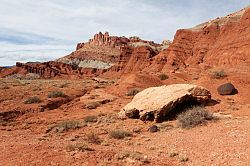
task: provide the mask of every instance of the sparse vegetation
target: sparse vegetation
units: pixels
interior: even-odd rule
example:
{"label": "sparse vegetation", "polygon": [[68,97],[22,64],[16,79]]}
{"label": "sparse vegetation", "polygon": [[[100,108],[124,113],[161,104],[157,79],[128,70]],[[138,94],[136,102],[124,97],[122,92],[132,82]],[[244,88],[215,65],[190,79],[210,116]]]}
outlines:
{"label": "sparse vegetation", "polygon": [[100,144],[102,141],[98,135],[94,133],[91,133],[87,135],[87,140],[89,143]]}
{"label": "sparse vegetation", "polygon": [[160,80],[165,80],[169,78],[166,74],[161,74],[158,76]]}
{"label": "sparse vegetation", "polygon": [[122,139],[126,137],[130,137],[133,135],[131,133],[123,130],[114,130],[110,132],[109,135],[111,138],[120,139]]}
{"label": "sparse vegetation", "polygon": [[174,157],[179,155],[179,153],[174,151],[170,151],[172,152],[169,152],[169,157]]}
{"label": "sparse vegetation", "polygon": [[225,72],[222,70],[218,71],[214,71],[212,74],[212,78],[217,79],[221,79],[226,77],[227,76]]}
{"label": "sparse vegetation", "polygon": [[76,144],[71,144],[66,147],[66,150],[69,152],[78,150],[79,151],[83,151],[81,152],[86,151],[93,151],[95,150],[89,147],[87,147],[89,146],[83,143],[78,143]]}
{"label": "sparse vegetation", "polygon": [[179,157],[179,161],[182,162],[186,162],[190,159],[185,155],[180,155]]}
{"label": "sparse vegetation", "polygon": [[79,121],[75,120],[67,120],[69,121],[64,121],[57,124],[53,126],[46,130],[48,131],[45,132],[49,132],[53,130],[56,132],[65,132],[71,130],[73,130],[83,127],[83,123]]}
{"label": "sparse vegetation", "polygon": [[191,128],[203,123],[204,123],[209,120],[211,120],[213,119],[213,115],[207,111],[206,111],[204,107],[196,106],[197,107],[193,107],[184,112],[179,115],[178,115],[177,119],[178,123],[178,126],[182,128]]}
{"label": "sparse vegetation", "polygon": [[132,89],[128,90],[127,94],[125,95],[130,96],[134,96],[142,90],[135,88]]}
{"label": "sparse vegetation", "polygon": [[143,153],[135,151],[126,151],[124,152],[123,152],[119,154],[116,155],[116,158],[119,160],[123,160],[127,158],[129,158],[133,160],[142,162],[143,163],[149,163],[149,161],[147,157],[148,156],[144,156]]}
{"label": "sparse vegetation", "polygon": [[91,102],[86,104],[85,107],[85,108],[90,109],[95,109],[101,105],[101,102],[97,101],[93,102]]}
{"label": "sparse vegetation", "polygon": [[84,118],[84,122],[88,123],[91,122],[97,122],[98,119],[97,116],[88,116]]}
{"label": "sparse vegetation", "polygon": [[24,103],[27,104],[40,103],[41,101],[39,97],[35,96],[33,97],[29,97],[26,101],[25,99]]}
{"label": "sparse vegetation", "polygon": [[53,91],[49,93],[48,96],[50,98],[55,98],[62,97],[66,97],[66,95],[61,91]]}

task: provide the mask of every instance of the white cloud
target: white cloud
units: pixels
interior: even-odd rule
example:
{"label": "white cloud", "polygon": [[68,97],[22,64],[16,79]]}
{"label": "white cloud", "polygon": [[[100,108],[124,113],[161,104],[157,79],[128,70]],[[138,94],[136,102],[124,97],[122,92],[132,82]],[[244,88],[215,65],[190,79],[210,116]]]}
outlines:
{"label": "white cloud", "polygon": [[[111,35],[126,36],[139,36],[144,39],[160,42],[164,39],[172,39],[177,28],[187,28],[218,16],[222,16],[242,8],[248,4],[248,0],[236,1],[238,0],[192,0],[188,1],[184,0],[101,0],[43,0],[38,1],[32,0],[0,0],[0,36],[0,42],[8,42],[8,46],[0,44],[0,65],[13,64],[20,59],[24,59],[24,61],[36,60],[40,60],[41,53],[44,60],[56,58],[60,55],[64,55],[66,52],[73,51],[77,42],[87,41],[91,37],[97,32],[102,31],[109,31]],[[27,46],[30,51],[23,51]],[[22,43],[15,43],[19,41]],[[56,52],[54,48],[57,48]]]}

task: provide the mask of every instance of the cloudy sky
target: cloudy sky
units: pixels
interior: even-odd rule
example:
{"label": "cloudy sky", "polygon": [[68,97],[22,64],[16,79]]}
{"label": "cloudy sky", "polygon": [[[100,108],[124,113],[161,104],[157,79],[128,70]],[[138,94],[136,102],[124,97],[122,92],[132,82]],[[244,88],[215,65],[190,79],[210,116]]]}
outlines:
{"label": "cloudy sky", "polygon": [[108,31],[111,35],[124,36],[139,36],[144,39],[159,42],[165,39],[172,40],[176,30],[182,28],[188,28],[219,16],[223,16],[241,9],[249,5],[249,0],[0,0],[0,66],[14,65],[16,61],[24,62],[31,61],[45,61],[55,59],[71,52],[75,49],[76,43],[87,41],[97,32],[101,31],[103,32]]}

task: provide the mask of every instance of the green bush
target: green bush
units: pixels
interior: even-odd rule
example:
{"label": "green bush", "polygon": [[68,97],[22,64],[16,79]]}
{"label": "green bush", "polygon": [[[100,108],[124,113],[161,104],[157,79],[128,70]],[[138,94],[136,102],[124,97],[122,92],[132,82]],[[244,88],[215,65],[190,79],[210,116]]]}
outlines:
{"label": "green bush", "polygon": [[177,118],[178,126],[182,128],[191,128],[203,123],[204,123],[209,120],[211,120],[213,119],[213,115],[210,113],[206,111],[204,107],[197,106],[192,108],[191,108],[184,112],[179,115],[178,116]]}
{"label": "green bush", "polygon": [[48,96],[50,98],[55,98],[62,97],[66,97],[66,95],[61,91],[53,91],[49,93]]}
{"label": "green bush", "polygon": [[35,96],[34,97],[30,97],[26,100],[25,101],[24,103],[27,104],[40,103],[41,101],[39,97]]}

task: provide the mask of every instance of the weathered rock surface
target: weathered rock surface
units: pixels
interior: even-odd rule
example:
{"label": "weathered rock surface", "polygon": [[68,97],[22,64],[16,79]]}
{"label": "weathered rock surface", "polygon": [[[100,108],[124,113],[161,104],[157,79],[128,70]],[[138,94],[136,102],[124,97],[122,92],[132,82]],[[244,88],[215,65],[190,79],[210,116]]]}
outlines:
{"label": "weathered rock surface", "polygon": [[142,120],[154,120],[158,122],[162,121],[165,117],[179,105],[185,103],[191,104],[193,102],[204,103],[211,99],[211,93],[206,89],[202,87],[196,85],[186,84],[175,84],[167,86],[166,85],[158,87],[152,87],[144,90],[135,95],[132,101],[129,103],[120,111],[119,116],[122,118],[128,117],[133,118],[131,115],[138,116]]}
{"label": "weathered rock surface", "polygon": [[[42,78],[59,78],[57,77],[64,78],[79,78],[84,77],[84,75],[94,76],[102,73],[104,72],[103,68],[102,70],[86,68],[76,67],[73,65],[63,63],[59,62],[49,61],[50,62],[38,63],[21,63],[17,62],[15,68],[11,68],[7,69],[6,73],[2,73],[1,72],[0,77],[4,77],[12,75],[18,73],[25,74],[29,73],[33,73],[38,75]],[[19,70],[17,69],[21,69],[21,71]]]}
{"label": "weathered rock surface", "polygon": [[233,84],[229,83],[225,83],[227,84],[223,84],[218,87],[217,90],[220,95],[232,95],[236,93],[237,91]]}
{"label": "weathered rock surface", "polygon": [[157,132],[158,131],[158,127],[155,125],[153,125],[149,127],[148,131],[152,133]]}
{"label": "weathered rock surface", "polygon": [[[124,37],[110,36],[108,32],[103,34],[100,32],[94,35],[93,39],[90,39],[89,42],[83,43],[78,43],[76,50],[69,55],[59,59],[56,61],[71,64],[75,64],[80,67],[87,68],[108,69],[111,71],[118,72],[125,68],[127,68],[126,71],[129,72],[133,70],[139,71],[148,66],[149,62],[148,60],[157,54],[162,50],[167,48],[171,42],[169,41],[165,41],[161,44],[154,43],[153,41],[149,41],[143,40],[138,37],[132,37],[128,38]],[[128,64],[135,63],[141,63],[143,58],[144,62],[139,69],[136,64],[132,70],[130,67],[134,65],[125,66]]]}
{"label": "weathered rock surface", "polygon": [[163,70],[169,66],[167,65],[175,65],[182,66],[195,65],[199,64],[204,63],[214,66],[223,65],[250,64],[250,43],[250,6],[244,9],[232,14],[228,15],[224,17],[214,19],[199,25],[193,28],[187,29],[181,29],[176,32],[175,37],[173,42],[167,49],[162,51],[158,56],[157,54],[157,59],[155,63],[160,63],[163,59],[167,62],[163,66]]}

